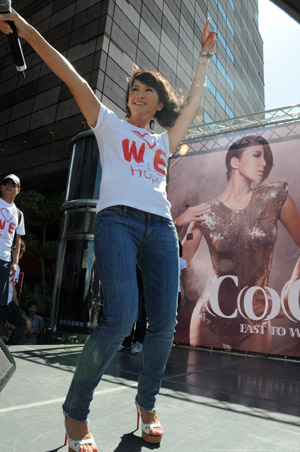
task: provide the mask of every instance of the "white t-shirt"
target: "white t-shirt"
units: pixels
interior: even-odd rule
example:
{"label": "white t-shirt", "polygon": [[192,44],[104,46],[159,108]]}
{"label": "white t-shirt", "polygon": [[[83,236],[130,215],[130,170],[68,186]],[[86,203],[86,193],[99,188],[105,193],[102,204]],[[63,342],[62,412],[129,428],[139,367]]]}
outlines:
{"label": "white t-shirt", "polygon": [[15,286],[18,282],[19,281],[20,269],[19,264],[17,267],[17,270],[14,276],[9,278],[9,290],[8,301],[8,305],[13,299],[13,290]]}
{"label": "white t-shirt", "polygon": [[18,212],[15,204],[9,204],[0,197],[0,259],[6,262],[11,262],[11,253],[15,232],[20,235],[24,235],[25,233],[24,218],[22,212],[20,222],[18,225]]}
{"label": "white t-shirt", "polygon": [[99,200],[97,204],[97,212],[110,206],[119,205],[125,205],[165,217],[171,218],[169,202],[166,195],[166,173],[169,154],[169,141],[167,132],[160,134],[151,134],[146,129],[138,128],[124,120],[120,120],[116,114],[102,104],[96,126],[92,129],[96,137],[99,149],[102,169],[102,176]]}

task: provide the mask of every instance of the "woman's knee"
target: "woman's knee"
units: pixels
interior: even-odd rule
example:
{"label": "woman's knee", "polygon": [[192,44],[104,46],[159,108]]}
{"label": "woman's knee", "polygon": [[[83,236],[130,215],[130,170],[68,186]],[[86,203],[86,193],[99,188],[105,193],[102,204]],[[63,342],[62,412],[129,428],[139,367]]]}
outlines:
{"label": "woman's knee", "polygon": [[104,324],[107,328],[110,328],[118,331],[122,334],[129,335],[131,331],[132,327],[136,320],[136,316],[132,315],[128,316],[121,316],[123,315],[115,316],[106,316],[104,315],[100,321],[100,323]]}
{"label": "woman's knee", "polygon": [[150,320],[148,323],[148,328],[149,332],[162,334],[166,334],[166,335],[174,333],[176,325],[176,316],[174,316],[167,318],[163,317],[160,319],[156,319],[152,321]]}

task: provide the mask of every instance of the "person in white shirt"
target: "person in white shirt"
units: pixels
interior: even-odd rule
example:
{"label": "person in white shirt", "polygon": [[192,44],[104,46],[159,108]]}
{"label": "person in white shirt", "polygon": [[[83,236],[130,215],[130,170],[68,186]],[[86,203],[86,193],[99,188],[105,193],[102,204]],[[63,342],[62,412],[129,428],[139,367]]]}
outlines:
{"label": "person in white shirt", "polygon": [[[20,252],[21,236],[25,234],[25,230],[23,213],[18,209],[14,203],[15,198],[19,193],[21,189],[20,179],[15,174],[9,174],[2,179],[1,186],[0,211],[0,327],[3,329],[10,316],[11,307],[8,303],[9,289],[9,278],[13,278],[17,271]],[[25,324],[18,328],[11,337],[8,343],[11,345],[18,343],[21,338],[26,326],[26,321],[24,320]]]}
{"label": "person in white shirt", "polygon": [[[142,418],[142,438],[149,443],[159,443],[164,431],[157,418],[155,403],[172,345],[176,321],[179,263],[177,233],[170,214],[170,206],[166,194],[166,174],[168,159],[183,139],[200,107],[205,87],[206,68],[215,48],[215,32],[208,32],[209,18],[206,22],[202,36],[200,57],[187,99],[181,105],[168,83],[159,73],[151,71],[135,71],[128,84],[127,101],[127,120],[120,120],[117,115],[101,103],[85,80],[79,75],[69,61],[58,52],[30,25],[14,11],[10,14],[0,15],[0,30],[8,35],[12,30],[6,20],[14,20],[19,36],[27,41],[57,76],[67,84],[97,139],[102,169],[102,177],[96,218],[94,239],[96,260],[103,291],[103,315],[85,345],[63,407],[66,422],[69,450],[91,452],[98,450],[87,423],[90,403],[95,389],[118,347],[129,333],[137,317],[138,303],[138,289],[136,275],[136,264],[141,269],[145,298],[145,306],[148,323],[143,345],[142,362],[136,399],[137,416]],[[149,128],[153,119],[169,130],[160,134],[152,134]]]}

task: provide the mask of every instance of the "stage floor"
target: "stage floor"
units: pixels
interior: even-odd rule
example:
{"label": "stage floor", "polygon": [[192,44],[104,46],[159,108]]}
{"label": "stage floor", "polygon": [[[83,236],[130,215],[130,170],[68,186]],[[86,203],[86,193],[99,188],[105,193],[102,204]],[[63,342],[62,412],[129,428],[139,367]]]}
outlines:
{"label": "stage floor", "polygon": [[[173,347],[161,391],[156,403],[160,419],[166,431],[159,449],[163,452],[300,452],[300,362],[287,361],[180,347]],[[0,395],[0,412],[1,450],[7,452],[66,452],[68,448],[63,446],[64,437],[63,418],[61,408],[81,346],[75,345],[40,345],[36,346],[16,346],[10,348],[17,363],[17,370]],[[118,351],[102,381],[96,390],[90,415],[91,429],[98,444],[99,452],[142,452],[159,448],[144,443],[136,429],[136,415],[134,401],[140,357]]]}

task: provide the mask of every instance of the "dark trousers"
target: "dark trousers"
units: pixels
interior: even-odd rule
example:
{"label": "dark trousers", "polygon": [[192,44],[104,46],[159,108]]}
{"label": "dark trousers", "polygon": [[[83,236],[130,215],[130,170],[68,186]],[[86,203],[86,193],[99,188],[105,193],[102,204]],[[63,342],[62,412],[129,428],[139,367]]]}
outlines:
{"label": "dark trousers", "polygon": [[4,306],[0,306],[0,322],[2,329],[5,327],[6,322],[9,322],[16,326],[13,332],[8,341],[8,345],[15,345],[20,344],[26,330],[26,320],[25,316],[23,312],[17,304],[13,301],[8,304],[9,305]]}
{"label": "dark trousers", "polygon": [[6,306],[7,304],[8,298],[9,278],[9,274],[10,262],[7,262],[0,259],[0,306]]}

